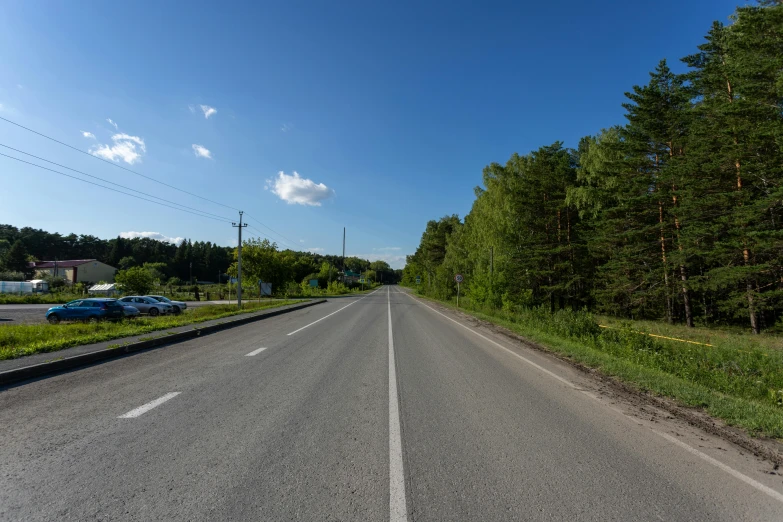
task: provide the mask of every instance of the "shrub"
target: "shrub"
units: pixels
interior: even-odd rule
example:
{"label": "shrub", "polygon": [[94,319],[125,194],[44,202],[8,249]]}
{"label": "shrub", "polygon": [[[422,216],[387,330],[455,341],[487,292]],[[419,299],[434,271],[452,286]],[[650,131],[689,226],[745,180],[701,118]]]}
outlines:
{"label": "shrub", "polygon": [[126,270],[120,270],[116,275],[115,280],[122,288],[123,292],[131,294],[144,295],[150,292],[154,283],[153,278],[149,271],[141,267],[133,267]]}

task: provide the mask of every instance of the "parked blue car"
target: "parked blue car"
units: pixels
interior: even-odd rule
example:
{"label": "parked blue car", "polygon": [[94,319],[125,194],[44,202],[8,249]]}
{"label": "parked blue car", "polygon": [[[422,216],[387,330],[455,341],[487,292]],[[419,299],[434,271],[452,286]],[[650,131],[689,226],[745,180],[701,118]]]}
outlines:
{"label": "parked blue car", "polygon": [[61,321],[84,321],[95,322],[106,319],[122,319],[124,316],[124,308],[116,299],[102,298],[89,298],[75,300],[62,305],[50,308],[46,314],[47,321],[52,324],[57,324]]}

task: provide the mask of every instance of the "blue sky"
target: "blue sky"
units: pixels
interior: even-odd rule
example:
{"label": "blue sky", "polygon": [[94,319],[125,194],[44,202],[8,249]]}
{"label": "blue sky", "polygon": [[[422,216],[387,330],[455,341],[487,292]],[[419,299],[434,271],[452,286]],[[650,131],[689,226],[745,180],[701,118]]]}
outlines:
{"label": "blue sky", "polygon": [[[547,2],[279,2],[274,4],[219,2],[4,2],[0,26],[0,116],[142,174],[227,206],[214,204],[156,183],[0,121],[0,143],[176,203],[236,221],[238,208],[256,219],[248,222],[284,247],[339,254],[343,225],[348,228],[347,254],[386,260],[398,268],[416,247],[427,220],[451,213],[467,214],[484,165],[560,140],[575,147],[580,137],[623,121],[623,92],[648,80],[648,72],[664,57],[679,71],[679,58],[694,51],[713,20],[727,21],[738,1],[704,0],[643,2],[554,0]],[[133,232],[235,245],[237,231],[228,223],[196,216],[102,189],[0,156],[0,223],[109,237]],[[31,159],[1,146],[0,153]]]}

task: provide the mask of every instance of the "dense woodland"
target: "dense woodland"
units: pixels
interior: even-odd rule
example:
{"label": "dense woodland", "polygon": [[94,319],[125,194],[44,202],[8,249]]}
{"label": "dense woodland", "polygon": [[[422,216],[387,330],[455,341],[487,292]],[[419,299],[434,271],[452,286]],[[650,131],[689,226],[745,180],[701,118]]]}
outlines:
{"label": "dense woodland", "polygon": [[[88,235],[50,233],[43,230],[26,227],[20,229],[13,226],[0,224],[0,279],[29,278],[28,261],[35,260],[97,259],[121,270],[137,267],[148,267],[158,281],[175,285],[188,282],[190,278],[194,281],[226,282],[229,275],[236,275],[236,249],[205,242],[186,240],[177,245],[148,238],[118,238],[107,240]],[[277,290],[289,283],[300,283],[304,280],[316,278],[323,279],[322,286],[326,286],[329,280],[336,280],[338,270],[346,269],[363,273],[373,280],[395,282],[401,275],[383,261],[370,261],[354,257],[343,257],[288,250],[279,251],[275,244],[265,240],[251,238],[243,242],[243,271],[246,276],[272,282]]]}
{"label": "dense woodland", "polygon": [[416,253],[408,258],[403,282],[413,285],[417,275],[423,276],[422,291],[445,298],[455,295],[454,273],[466,276],[461,291],[477,303],[493,307],[546,306],[552,309],[575,308],[632,318],[659,318],[691,326],[695,323],[744,325],[756,333],[775,324],[783,315],[783,3],[768,1],[737,9],[729,26],[715,22],[694,54],[682,58],[687,72],[676,75],[664,60],[653,69],[648,85],[635,86],[626,94],[625,123],[582,138],[576,149],[567,149],[558,141],[523,156],[515,154],[503,165],[495,162],[485,167],[473,207],[463,221],[452,215],[428,223]]}

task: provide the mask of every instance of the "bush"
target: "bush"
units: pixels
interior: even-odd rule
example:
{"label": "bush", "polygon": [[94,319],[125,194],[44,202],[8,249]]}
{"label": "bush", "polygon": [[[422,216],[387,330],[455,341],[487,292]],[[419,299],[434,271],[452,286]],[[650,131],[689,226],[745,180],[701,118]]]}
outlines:
{"label": "bush", "polygon": [[153,287],[154,282],[152,276],[149,271],[142,267],[133,267],[126,270],[120,270],[115,277],[115,281],[121,286],[124,293],[140,295],[144,295],[149,293]]}

